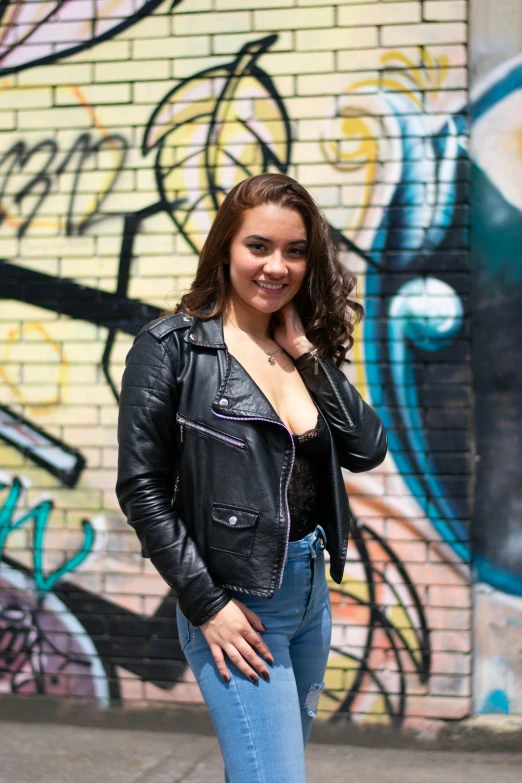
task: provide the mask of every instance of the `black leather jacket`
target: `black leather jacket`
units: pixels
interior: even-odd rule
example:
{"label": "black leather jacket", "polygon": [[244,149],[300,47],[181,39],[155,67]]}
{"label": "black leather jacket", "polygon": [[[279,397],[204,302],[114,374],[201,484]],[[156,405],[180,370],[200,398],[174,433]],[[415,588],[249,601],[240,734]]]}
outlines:
{"label": "black leather jacket", "polygon": [[[293,465],[294,447],[291,434],[257,384],[227,349],[224,341],[222,315],[206,321],[181,312],[156,319],[141,330],[128,354],[122,381],[118,426],[119,457],[116,491],[120,507],[141,541],[142,553],[176,592],[181,610],[194,627],[202,624],[230,600],[227,588],[270,598],[281,584],[288,544],[289,520],[286,491]],[[341,583],[348,545],[349,504],[340,466],[354,472],[368,471],[384,461],[388,442],[381,420],[329,357],[317,357],[306,352],[294,361],[330,432],[329,486],[325,488],[325,509],[319,521],[326,533],[332,580]]]}

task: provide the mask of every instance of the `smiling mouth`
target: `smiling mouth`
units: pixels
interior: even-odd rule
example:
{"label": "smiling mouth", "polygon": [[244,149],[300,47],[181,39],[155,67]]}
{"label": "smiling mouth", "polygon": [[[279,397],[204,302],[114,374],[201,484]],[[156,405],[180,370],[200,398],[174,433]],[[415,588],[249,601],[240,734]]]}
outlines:
{"label": "smiling mouth", "polygon": [[255,280],[253,281],[259,288],[263,288],[267,290],[280,290],[286,286],[288,284],[271,284],[260,281]]}

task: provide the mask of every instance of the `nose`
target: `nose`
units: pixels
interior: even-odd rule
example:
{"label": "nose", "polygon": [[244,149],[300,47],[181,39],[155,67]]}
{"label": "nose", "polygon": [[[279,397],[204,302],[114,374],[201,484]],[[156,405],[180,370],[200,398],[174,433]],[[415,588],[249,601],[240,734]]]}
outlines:
{"label": "nose", "polygon": [[269,274],[275,276],[281,276],[286,274],[286,265],[284,261],[283,255],[279,249],[275,248],[272,254],[266,258],[265,267],[265,271]]}

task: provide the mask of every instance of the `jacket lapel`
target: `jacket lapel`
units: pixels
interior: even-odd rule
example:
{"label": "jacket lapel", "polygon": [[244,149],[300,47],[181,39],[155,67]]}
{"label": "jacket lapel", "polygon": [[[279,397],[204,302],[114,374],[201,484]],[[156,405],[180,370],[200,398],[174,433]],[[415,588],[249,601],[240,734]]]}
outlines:
{"label": "jacket lapel", "polygon": [[211,405],[213,410],[217,413],[245,418],[250,417],[268,419],[282,423],[274,408],[266,396],[238,360],[228,352],[224,339],[222,314],[209,319],[203,320],[196,318],[186,333],[183,339],[194,347],[225,349],[226,363],[223,381]]}

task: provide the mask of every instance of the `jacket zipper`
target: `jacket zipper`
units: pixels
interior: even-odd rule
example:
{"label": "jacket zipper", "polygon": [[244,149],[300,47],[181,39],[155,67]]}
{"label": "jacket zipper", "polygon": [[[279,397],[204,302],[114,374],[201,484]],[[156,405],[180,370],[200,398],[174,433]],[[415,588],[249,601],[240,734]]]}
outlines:
{"label": "jacket zipper", "polygon": [[285,499],[287,522],[285,548],[283,562],[277,585],[275,589],[279,589],[282,583],[284,568],[286,562],[290,530],[290,512],[288,503],[287,492],[293,467],[295,456],[295,448],[292,434],[283,422],[278,422],[272,419],[261,417],[239,417],[227,416],[214,412],[216,416],[227,419],[231,419],[243,421],[249,420],[264,421],[278,424],[283,427],[290,435],[292,446],[292,459],[285,487]]}
{"label": "jacket zipper", "polygon": [[186,427],[191,428],[209,435],[219,440],[221,440],[232,445],[243,449],[247,448],[246,444],[242,441],[230,436],[218,432],[210,428],[184,417],[177,413],[175,418],[180,425],[180,439],[183,444],[183,428]]}

